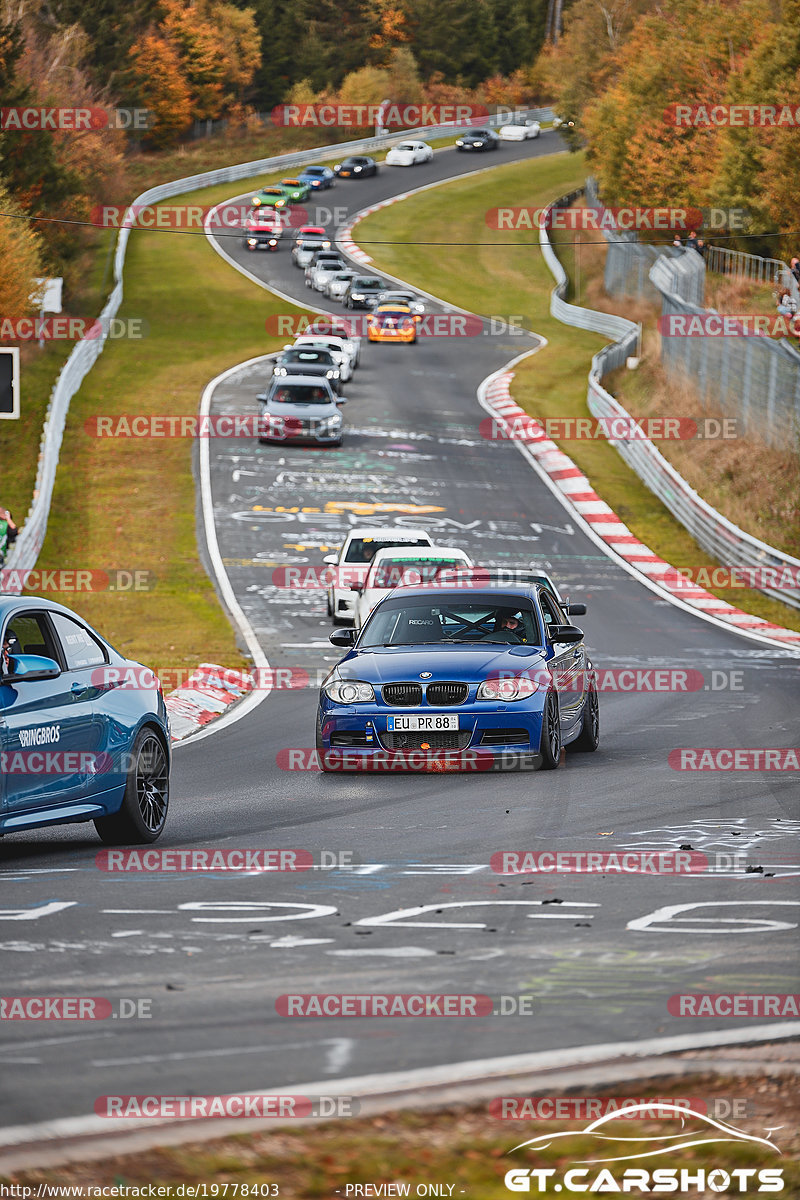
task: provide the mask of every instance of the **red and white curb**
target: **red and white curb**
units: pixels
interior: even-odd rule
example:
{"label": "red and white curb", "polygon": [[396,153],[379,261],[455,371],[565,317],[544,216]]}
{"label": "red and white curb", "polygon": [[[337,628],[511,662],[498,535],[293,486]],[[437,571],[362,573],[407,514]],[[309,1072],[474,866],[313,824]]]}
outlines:
{"label": "red and white curb", "polygon": [[541,429],[510,395],[510,385],[515,372],[508,370],[491,378],[485,388],[485,406],[507,431],[511,441],[521,426],[528,429],[524,439],[525,446],[561,494],[562,499],[590,526],[593,532],[607,547],[671,598],[742,632],[758,635],[779,645],[800,647],[800,631],[790,630],[743,611],[717,597],[701,587],[679,580],[678,571],[636,538],[622,521],[594,490],[586,477],[574,463]]}
{"label": "red and white curb", "polygon": [[168,712],[172,742],[180,742],[223,714],[232,705],[253,689],[253,678],[249,675],[213,664],[202,663],[183,685],[165,696],[165,703]]}

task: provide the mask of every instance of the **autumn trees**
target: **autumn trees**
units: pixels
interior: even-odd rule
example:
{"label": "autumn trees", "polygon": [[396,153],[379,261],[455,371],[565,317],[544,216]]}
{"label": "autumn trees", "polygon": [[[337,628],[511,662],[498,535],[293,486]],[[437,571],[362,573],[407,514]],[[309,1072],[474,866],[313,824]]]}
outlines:
{"label": "autumn trees", "polygon": [[757,120],[740,125],[676,123],[671,106],[677,103],[688,107],[742,105],[800,108],[800,28],[795,5],[779,0],[577,0],[565,17],[565,32],[558,46],[546,52],[546,71],[559,111],[576,119],[575,140],[584,141],[606,203],[746,209],[747,250],[779,256],[796,253],[797,237],[764,236],[795,227],[791,212],[796,203],[800,133],[796,123],[776,129]]}

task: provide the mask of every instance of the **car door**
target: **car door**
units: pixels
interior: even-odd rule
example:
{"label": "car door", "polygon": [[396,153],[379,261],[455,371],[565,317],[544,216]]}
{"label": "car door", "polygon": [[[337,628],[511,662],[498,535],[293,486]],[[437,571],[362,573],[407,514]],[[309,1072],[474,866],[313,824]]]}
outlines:
{"label": "car door", "polygon": [[583,692],[585,669],[585,647],[583,642],[575,644],[554,642],[550,639],[549,628],[569,623],[556,601],[549,591],[543,589],[538,593],[547,636],[552,650],[552,657],[549,664],[557,682],[561,729],[573,726],[580,711],[583,699]]}
{"label": "car door", "polygon": [[17,653],[38,654],[55,660],[61,668],[59,676],[50,679],[0,683],[0,717],[4,732],[6,817],[76,801],[89,794],[94,778],[93,754],[98,742],[91,692],[69,667],[49,612],[32,608],[15,612],[10,617],[3,632],[3,639],[13,638]]}

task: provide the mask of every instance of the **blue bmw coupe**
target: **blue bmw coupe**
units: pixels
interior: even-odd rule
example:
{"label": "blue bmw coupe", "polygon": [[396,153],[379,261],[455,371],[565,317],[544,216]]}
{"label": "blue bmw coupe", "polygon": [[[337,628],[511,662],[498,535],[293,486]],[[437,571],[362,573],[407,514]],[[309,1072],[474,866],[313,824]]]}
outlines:
{"label": "blue bmw coupe", "polygon": [[0,594],[0,835],[50,825],[93,820],[101,839],[108,844],[138,844],[156,841],[165,826],[169,799],[170,743],[168,717],[159,682],[150,670],[121,656],[97,632],[67,608],[47,600]]}
{"label": "blue bmw coupe", "polygon": [[377,605],[358,636],[350,629],[335,630],[330,636],[332,644],[351,648],[322,684],[317,718],[316,745],[322,770],[377,770],[405,765],[412,769],[499,769],[523,766],[552,769],[559,767],[562,747],[593,752],[599,744],[599,711],[594,669],[585,649],[583,632],[566,620],[568,616],[585,612],[585,605],[562,605],[549,588],[535,581],[502,586],[477,586],[470,580],[465,586],[442,585],[395,589]]}

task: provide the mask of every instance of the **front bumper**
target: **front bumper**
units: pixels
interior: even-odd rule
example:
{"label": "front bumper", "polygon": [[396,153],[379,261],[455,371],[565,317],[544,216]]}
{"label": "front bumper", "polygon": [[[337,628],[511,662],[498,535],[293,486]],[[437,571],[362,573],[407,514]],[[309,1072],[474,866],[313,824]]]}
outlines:
{"label": "front bumper", "polygon": [[[487,702],[468,703],[462,706],[403,708],[377,703],[346,706],[333,703],[323,693],[317,715],[317,745],[337,769],[359,771],[399,770],[446,770],[485,771],[512,770],[539,765],[543,709],[542,694],[531,698],[532,703],[509,703],[503,706]],[[433,712],[459,716],[459,730],[440,733],[389,733],[388,724],[389,716],[429,713]]]}

